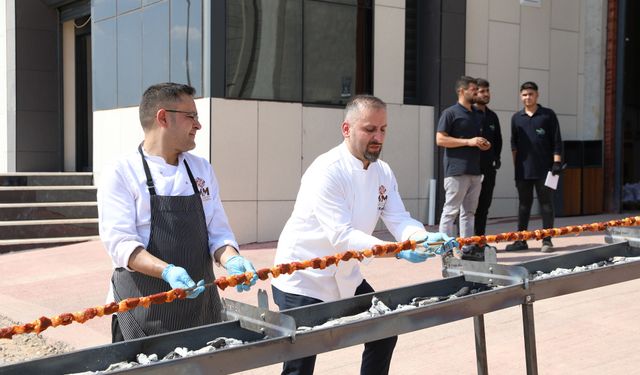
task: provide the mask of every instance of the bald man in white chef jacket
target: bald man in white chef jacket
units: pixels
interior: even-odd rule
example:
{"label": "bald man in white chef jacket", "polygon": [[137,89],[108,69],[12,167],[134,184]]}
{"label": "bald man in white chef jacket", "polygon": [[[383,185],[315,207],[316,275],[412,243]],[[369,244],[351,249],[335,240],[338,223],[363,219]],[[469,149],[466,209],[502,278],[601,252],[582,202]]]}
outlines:
{"label": "bald man in white chef jacket", "polygon": [[[304,174],[293,212],[280,235],[274,264],[287,263],[321,257],[352,249],[359,250],[386,243],[372,235],[379,218],[383,220],[387,228],[397,241],[411,239],[428,243],[444,241],[448,247],[455,241],[440,233],[427,233],[422,223],[410,217],[404,206],[398,191],[397,181],[389,165],[379,159],[387,128],[386,104],[375,96],[361,95],[353,98],[347,105],[345,118],[341,126],[344,142],[317,158]],[[272,281],[274,300],[281,310],[317,303],[337,300],[375,291],[361,275],[359,262],[354,259],[325,268],[298,270],[290,275],[284,274]],[[387,374],[397,338],[396,336],[365,344],[360,374]],[[284,363],[282,374],[313,374],[315,355]],[[404,250],[395,257],[415,263],[423,262],[441,250],[440,248],[422,248],[426,251]]]}

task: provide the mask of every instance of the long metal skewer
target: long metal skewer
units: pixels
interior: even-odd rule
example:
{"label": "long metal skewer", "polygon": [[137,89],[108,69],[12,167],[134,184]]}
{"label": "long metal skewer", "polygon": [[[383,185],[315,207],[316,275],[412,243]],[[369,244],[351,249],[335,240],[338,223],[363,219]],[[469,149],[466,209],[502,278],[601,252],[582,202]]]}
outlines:
{"label": "long metal skewer", "polygon": [[[201,286],[205,288],[205,289],[212,286],[216,286],[215,280],[213,281],[199,286],[197,285],[190,287],[183,290],[189,295],[196,289]],[[438,242],[434,242],[428,243],[425,247],[429,248],[430,247],[435,247],[444,245],[447,242],[443,241],[436,241]],[[425,239],[426,240],[415,241],[417,245],[418,244],[422,244],[427,240]]]}

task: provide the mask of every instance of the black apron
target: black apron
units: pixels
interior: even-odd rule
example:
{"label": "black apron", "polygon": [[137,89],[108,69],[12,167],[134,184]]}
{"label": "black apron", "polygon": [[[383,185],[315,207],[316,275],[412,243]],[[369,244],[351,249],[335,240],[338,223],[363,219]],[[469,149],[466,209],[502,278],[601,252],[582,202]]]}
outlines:
{"label": "black apron", "polygon": [[[212,266],[212,261],[208,248],[208,233],[199,190],[185,159],[184,163],[194,191],[192,196],[160,196],[156,194],[151,174],[140,145],[138,149],[141,155],[150,195],[151,219],[150,239],[146,251],[166,262],[185,268],[195,282],[204,279],[207,284],[215,279]],[[219,295],[216,287],[208,287],[201,295],[194,299],[176,300],[170,303],[152,305],[148,308],[140,307],[118,314],[118,321],[125,340],[131,339],[219,322],[222,318],[222,307]],[[162,279],[148,276],[138,272],[131,272],[123,268],[116,268],[113,274],[112,279],[115,301],[119,302],[125,298],[145,296],[170,290],[170,285]]]}

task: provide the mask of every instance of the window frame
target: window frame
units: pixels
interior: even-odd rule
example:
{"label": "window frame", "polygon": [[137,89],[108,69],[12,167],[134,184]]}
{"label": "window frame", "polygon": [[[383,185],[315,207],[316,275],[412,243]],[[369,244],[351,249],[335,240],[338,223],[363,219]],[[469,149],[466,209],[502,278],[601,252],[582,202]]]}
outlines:
{"label": "window frame", "polygon": [[[304,52],[305,42],[304,34],[302,36],[300,53],[298,57],[300,65],[300,91],[297,100],[269,98],[258,98],[231,96],[227,94],[226,86],[227,42],[227,0],[214,0],[211,7],[211,18],[212,22],[211,33],[211,93],[212,97],[236,100],[245,100],[300,103],[304,106],[315,107],[328,107],[332,108],[343,107],[349,98],[345,98],[344,102],[338,103],[327,101],[309,101],[304,98],[305,81],[304,76]],[[357,0],[353,5],[357,10],[356,19],[362,22],[357,22],[356,33],[355,78],[354,91],[351,97],[358,94],[373,94],[373,32],[374,8],[372,0]],[[302,20],[302,32],[304,33],[304,22],[305,18],[304,3],[308,1],[344,5],[349,5],[344,2],[333,0],[302,0],[301,4]]]}

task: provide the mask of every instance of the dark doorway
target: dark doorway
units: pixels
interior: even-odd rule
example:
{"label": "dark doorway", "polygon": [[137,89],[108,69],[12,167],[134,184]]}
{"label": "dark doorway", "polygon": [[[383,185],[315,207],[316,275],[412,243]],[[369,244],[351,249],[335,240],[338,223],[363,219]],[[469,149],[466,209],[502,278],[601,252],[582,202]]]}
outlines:
{"label": "dark doorway", "polygon": [[[455,83],[465,72],[465,50],[466,0],[434,1],[407,0],[405,10],[405,33],[404,104],[434,106],[434,121],[436,128],[441,112],[446,108],[456,103]],[[445,199],[443,162],[444,148],[435,146],[433,155],[434,177],[436,179],[435,222],[438,225]],[[432,139],[435,143],[435,133]]]}
{"label": "dark doorway", "polygon": [[76,108],[76,171],[81,172],[91,172],[93,168],[92,162],[93,156],[93,148],[92,99],[91,95],[92,91],[91,70],[91,24],[89,15],[75,20],[75,56]]}
{"label": "dark doorway", "polygon": [[627,210],[635,210],[640,209],[640,104],[636,91],[640,81],[640,35],[640,26],[634,18],[640,13],[640,2],[634,1],[626,1],[623,26],[625,30],[623,40],[619,41],[619,46],[623,48],[624,60],[623,77],[617,83],[623,85],[621,102],[622,100],[622,142],[623,146],[622,169],[622,209]]}

